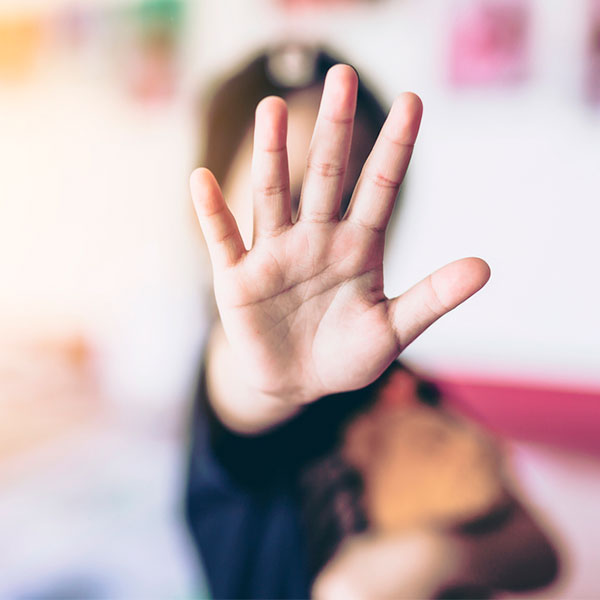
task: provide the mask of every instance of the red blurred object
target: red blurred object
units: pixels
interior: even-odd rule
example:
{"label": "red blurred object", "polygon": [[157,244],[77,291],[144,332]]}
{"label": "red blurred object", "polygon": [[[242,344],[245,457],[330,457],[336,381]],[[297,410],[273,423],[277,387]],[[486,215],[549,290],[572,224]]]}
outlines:
{"label": "red blurred object", "polygon": [[589,25],[587,48],[586,91],[586,95],[589,102],[594,105],[600,106],[600,0],[589,0],[589,17],[588,21]]}
{"label": "red blurred object", "polygon": [[450,59],[450,81],[456,85],[489,84],[507,84],[521,81],[528,75],[530,59],[529,43],[530,31],[530,14],[529,5],[526,0],[486,0],[471,4],[459,12],[456,16],[451,38]]}
{"label": "red blurred object", "polygon": [[600,456],[600,389],[579,389],[513,381],[503,381],[465,376],[445,376],[436,380],[443,393],[454,405],[473,416],[498,434],[511,438],[535,442]]}

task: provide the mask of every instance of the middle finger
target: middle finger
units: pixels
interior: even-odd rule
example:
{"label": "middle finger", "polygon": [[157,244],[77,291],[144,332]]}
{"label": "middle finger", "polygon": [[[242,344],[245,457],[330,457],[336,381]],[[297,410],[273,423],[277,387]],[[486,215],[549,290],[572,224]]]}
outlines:
{"label": "middle finger", "polygon": [[318,115],[309,151],[299,210],[299,220],[322,222],[338,220],[345,172],[347,167],[351,144],[358,82],[356,73],[350,66],[340,64],[331,68],[327,74]]}

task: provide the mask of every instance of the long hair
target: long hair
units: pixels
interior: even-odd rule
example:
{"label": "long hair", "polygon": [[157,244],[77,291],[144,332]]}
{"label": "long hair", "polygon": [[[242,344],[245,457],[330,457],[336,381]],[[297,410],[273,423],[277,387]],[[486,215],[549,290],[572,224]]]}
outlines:
{"label": "long hair", "polygon": [[[232,75],[227,76],[210,91],[207,99],[201,103],[204,108],[201,120],[203,124],[203,138],[198,164],[211,170],[221,185],[225,184],[238,149],[253,124],[256,105],[266,96],[275,95],[286,100],[298,92],[315,89],[321,91],[327,71],[336,64],[344,61],[330,52],[297,45],[286,45],[273,48],[259,53],[244,66]],[[362,124],[363,138],[360,144],[353,144],[352,152],[356,153],[360,164],[364,163],[385,120],[386,111],[372,90],[359,77],[356,114],[356,121]],[[353,179],[353,188],[359,173],[348,173]]]}

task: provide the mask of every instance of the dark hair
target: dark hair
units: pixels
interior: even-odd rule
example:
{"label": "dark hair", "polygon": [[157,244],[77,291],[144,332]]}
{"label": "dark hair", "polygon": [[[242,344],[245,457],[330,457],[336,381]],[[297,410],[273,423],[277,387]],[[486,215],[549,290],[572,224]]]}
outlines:
{"label": "dark hair", "polygon": [[[204,140],[199,163],[212,171],[220,184],[224,186],[238,148],[252,125],[256,106],[265,96],[276,95],[286,99],[300,91],[321,88],[328,70],[337,63],[345,61],[324,50],[317,50],[298,45],[285,45],[262,51],[243,67],[220,83],[210,97],[204,115]],[[364,162],[385,120],[386,111],[369,87],[359,77],[356,118],[363,126],[367,139],[357,147],[353,147],[353,152],[360,153],[360,165]],[[284,59],[292,51],[304,62],[291,69]]]}

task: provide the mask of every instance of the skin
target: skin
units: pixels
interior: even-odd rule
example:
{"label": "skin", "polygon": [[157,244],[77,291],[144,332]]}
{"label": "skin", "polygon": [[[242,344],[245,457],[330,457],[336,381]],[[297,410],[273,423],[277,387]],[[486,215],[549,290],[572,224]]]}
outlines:
{"label": "skin", "polygon": [[297,220],[293,220],[286,136],[287,130],[287,106],[281,98],[267,97],[257,106],[250,188],[246,193],[253,198],[253,229],[250,247],[246,248],[237,223],[215,179],[208,169],[198,169],[191,175],[191,189],[195,207],[212,262],[215,295],[223,329],[217,329],[210,344],[207,365],[208,390],[216,412],[228,427],[244,433],[256,433],[274,426],[296,413],[301,407],[325,395],[364,387],[376,379],[418,335],[439,318],[479,290],[489,280],[489,266],[479,258],[464,258],[439,269],[396,298],[387,299],[383,292],[383,260],[385,235],[399,187],[406,173],[423,111],[420,98],[408,92],[397,97],[360,176],[345,216],[338,217],[352,137],[358,76],[348,65],[335,65],[328,73],[308,154]]}

